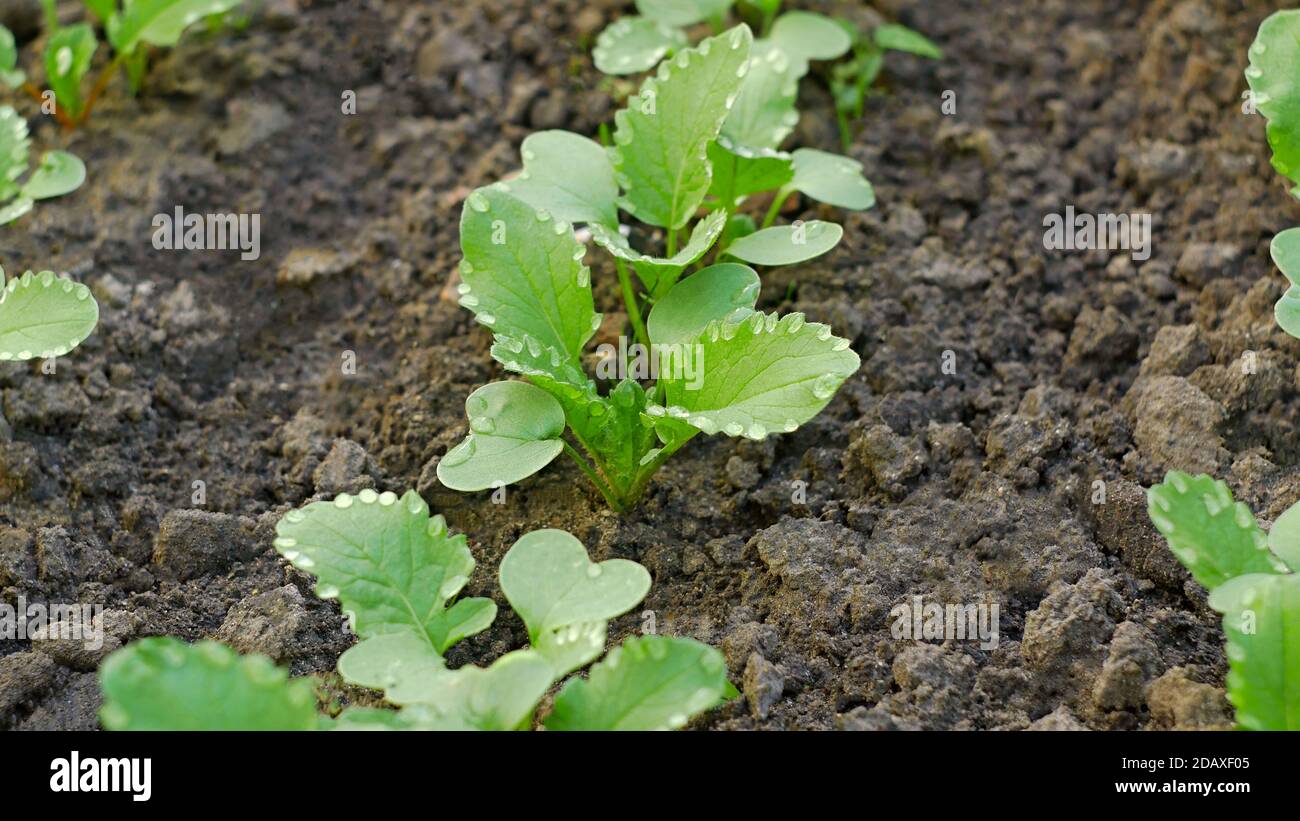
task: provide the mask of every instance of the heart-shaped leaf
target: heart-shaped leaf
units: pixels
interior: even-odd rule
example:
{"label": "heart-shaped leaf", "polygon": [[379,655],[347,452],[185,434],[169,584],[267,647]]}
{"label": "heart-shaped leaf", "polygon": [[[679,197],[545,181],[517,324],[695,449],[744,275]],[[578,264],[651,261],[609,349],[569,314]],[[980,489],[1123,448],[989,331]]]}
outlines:
{"label": "heart-shaped leaf", "polygon": [[1232,577],[1210,591],[1209,605],[1222,614],[1230,669],[1226,681],[1228,699],[1235,706],[1238,725],[1250,730],[1300,730],[1300,667],[1294,661],[1300,657],[1300,575],[1259,573]]}
{"label": "heart-shaped leaf", "polygon": [[590,226],[593,241],[616,256],[632,264],[640,280],[651,295],[659,295],[667,292],[678,279],[685,268],[704,256],[720,235],[726,223],[726,212],[715,211],[699,221],[693,229],[689,240],[683,248],[670,258],[661,258],[639,253],[632,249],[626,238],[616,230],[612,230],[599,225]]}
{"label": "heart-shaped leaf", "polygon": [[582,262],[587,249],[574,238],[572,226],[510,194],[508,183],[498,183],[470,194],[463,209],[460,230],[462,250],[460,304],[474,313],[479,322],[499,333],[518,338],[529,336],[561,353],[566,361],[577,363],[584,345],[599,326],[600,316],[594,312],[589,269]]}
{"label": "heart-shaped leaf", "polygon": [[[547,211],[555,218],[571,222],[596,223],[618,226],[617,202],[618,189],[613,170],[604,148],[590,139],[563,130],[549,130],[531,134],[522,143],[523,172],[508,182],[510,192],[533,208]],[[574,173],[574,169],[581,169],[581,173]]]}
{"label": "heart-shaped leaf", "polygon": [[692,717],[721,704],[727,692],[726,669],[722,655],[715,649],[689,638],[644,636],[629,639],[592,667],[588,678],[572,678],[556,697],[554,708],[544,721],[548,730],[644,731],[678,729]]}
{"label": "heart-shaped leaf", "polygon": [[427,698],[428,687],[438,678],[448,673],[444,660],[423,637],[413,630],[403,630],[365,638],[343,653],[337,661],[338,673],[350,684],[384,691],[387,700],[399,705],[419,702]]}
{"label": "heart-shaped leaf", "polygon": [[[88,337],[97,325],[99,313],[98,306],[87,287],[47,271],[35,274],[29,271],[18,278],[11,280],[0,289],[0,360],[46,359],[65,355]],[[0,281],[4,271],[0,268]]]}
{"label": "heart-shaped leaf", "polygon": [[598,564],[591,562],[583,544],[566,531],[547,529],[526,534],[513,545],[501,562],[499,576],[502,592],[528,628],[530,639],[536,646],[541,634],[584,622],[606,621],[629,611],[641,601],[649,590],[651,579],[644,567],[630,560],[612,559]]}
{"label": "heart-shaped leaf", "polygon": [[1226,485],[1205,475],[1190,476],[1180,471],[1170,471],[1163,482],[1148,489],[1148,513],[1154,525],[1163,534],[1176,557],[1204,587],[1212,590],[1231,578],[1246,574],[1287,572],[1287,567],[1267,550],[1267,540],[1247,505],[1234,500]]}
{"label": "heart-shaped leaf", "polygon": [[1280,559],[1294,572],[1300,573],[1300,502],[1290,507],[1275,520],[1268,534],[1268,545],[1271,552]]}
{"label": "heart-shaped leaf", "polygon": [[872,207],[876,202],[873,188],[863,175],[861,163],[846,157],[813,149],[798,149],[792,153],[793,169],[792,188],[822,202],[839,207],[856,210],[864,210]]}
{"label": "heart-shaped leaf", "polygon": [[111,15],[107,22],[108,37],[116,52],[123,54],[130,54],[140,42],[162,47],[174,47],[186,29],[207,17],[235,9],[243,0],[132,0],[120,15]]}
{"label": "heart-shaped leaf", "polygon": [[758,275],[748,266],[731,263],[724,263],[705,268],[677,284],[652,310],[647,321],[647,329],[652,343],[659,345],[679,345],[695,341],[712,321],[737,321],[753,311],[759,295],[760,283]]}
{"label": "heart-shaped leaf", "polygon": [[697,210],[710,186],[711,173],[706,146],[716,139],[745,74],[752,36],[747,26],[741,25],[679,53],[659,65],[656,75],[645,80],[638,94],[629,98],[627,107],[615,113],[614,147],[609,152],[619,182],[625,192],[619,206],[643,222],[676,230],[683,226]]}
{"label": "heart-shaped leaf", "polygon": [[843,229],[838,224],[814,220],[767,228],[733,241],[726,250],[727,255],[753,264],[773,266],[794,264],[814,258],[833,249],[842,237]]}
{"label": "heart-shaped leaf", "polygon": [[712,322],[698,338],[704,374],[693,381],[673,374],[661,374],[666,406],[654,404],[647,409],[649,416],[681,421],[709,434],[721,433],[759,440],[775,432],[791,432],[822,410],[845,379],[857,370],[860,360],[846,339],[836,338],[827,325],[806,322],[802,314],[790,314],[783,317],[759,312],[738,321]]}
{"label": "heart-shaped leaf", "polygon": [[262,655],[240,656],[226,646],[208,640],[191,645],[170,637],[152,637],[137,641],[110,654],[98,673],[105,700],[99,714],[102,725],[109,730],[308,730],[317,727],[316,700],[311,678],[289,679],[287,672]]}
{"label": "heart-shaped leaf", "polygon": [[[1272,166],[1293,182],[1300,182],[1300,84],[1295,83],[1295,66],[1300,63],[1300,10],[1277,11],[1264,20],[1248,53],[1250,63],[1245,73],[1255,107],[1267,120],[1267,138],[1272,151]],[[1300,195],[1299,185],[1291,191],[1293,195]]]}
{"label": "heart-shaped leaf", "polygon": [[525,382],[509,381],[488,384],[474,391],[466,400],[466,410],[471,431],[465,440],[447,452],[437,466],[438,479],[448,488],[463,491],[475,491],[504,486],[521,480],[540,470],[556,458],[563,449],[564,411],[554,398],[544,390]]}
{"label": "heart-shaped leaf", "polygon": [[554,669],[550,662],[534,650],[517,650],[502,656],[487,668],[464,666],[431,680],[424,699],[417,702],[438,716],[438,729],[500,731],[520,729],[533,713],[537,703],[554,681]]}
{"label": "heart-shaped leaf", "polygon": [[[793,62],[806,64],[810,60],[832,60],[844,55],[852,48],[852,38],[842,25],[824,15],[803,11],[792,11],[782,15],[775,21],[769,37],[775,45],[786,53]],[[806,67],[798,75],[806,72]]]}
{"label": "heart-shaped leaf", "polygon": [[448,602],[458,594],[476,565],[463,535],[450,536],[442,516],[430,517],[428,506],[414,490],[399,498],[394,493],[364,490],[356,496],[341,494],[332,501],[317,502],[287,513],[276,526],[275,548],[294,566],[317,577],[316,594],[323,599],[337,598],[361,637],[413,630],[439,656],[457,640],[486,628],[495,616],[495,605],[484,599],[467,599],[448,609]]}
{"label": "heart-shaped leaf", "polygon": [[944,53],[936,44],[920,33],[906,26],[891,23],[877,26],[872,35],[877,46],[881,48],[909,53],[933,59],[942,59]]}
{"label": "heart-shaped leaf", "polygon": [[1270,253],[1274,262],[1290,282],[1290,286],[1275,307],[1275,318],[1284,331],[1293,336],[1300,337],[1300,227],[1287,229],[1275,235],[1270,245]]}
{"label": "heart-shaped leaf", "polygon": [[796,103],[799,76],[796,65],[783,50],[770,41],[758,40],[753,45],[747,71],[735,102],[723,126],[722,135],[735,144],[756,148],[776,149],[793,130],[799,119]]}
{"label": "heart-shaped leaf", "polygon": [[634,16],[617,19],[598,35],[592,57],[597,69],[606,74],[617,75],[633,74],[651,69],[666,56],[687,45],[687,38],[684,32],[665,22],[651,18]]}
{"label": "heart-shaped leaf", "polygon": [[22,188],[22,195],[35,200],[46,199],[61,196],[76,190],[83,184],[86,176],[86,168],[81,159],[71,153],[60,151],[50,151],[43,156],[40,164]]}
{"label": "heart-shaped leaf", "polygon": [[57,29],[48,39],[45,56],[47,80],[58,104],[69,116],[76,118],[81,112],[84,105],[81,88],[82,79],[88,70],[97,47],[97,40],[93,29],[90,25],[82,23]]}

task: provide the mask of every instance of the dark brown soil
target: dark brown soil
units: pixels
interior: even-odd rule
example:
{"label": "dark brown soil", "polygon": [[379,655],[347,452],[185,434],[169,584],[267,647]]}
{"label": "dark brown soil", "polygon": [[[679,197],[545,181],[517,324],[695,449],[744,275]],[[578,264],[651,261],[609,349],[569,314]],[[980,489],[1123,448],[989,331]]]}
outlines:
{"label": "dark brown soil", "polygon": [[[488,356],[489,337],[451,297],[460,204],[469,189],[509,173],[527,132],[558,127],[593,135],[622,87],[599,76],[588,59],[593,36],[630,2],[305,0],[272,3],[247,29],[193,38],[158,62],[138,100],[114,88],[87,129],[67,137],[26,103],[38,147],[69,147],[88,161],[87,186],[0,231],[5,269],[57,268],[93,285],[104,316],[99,331],[52,375],[9,364],[0,375],[0,598],[104,603],[113,643],[145,635],[214,636],[274,656],[300,673],[327,673],[350,641],[337,610],[271,550],[270,529],[283,511],[342,490],[416,488],[471,540],[479,564],[468,593],[497,597],[495,566],[514,538],[539,526],[571,529],[599,559],[622,555],[645,563],[656,579],[644,610],[618,620],[613,639],[647,627],[720,645],[744,697],[696,723],[706,729],[1219,727],[1231,719],[1221,688],[1225,666],[1217,620],[1148,522],[1142,490],[1172,468],[1215,473],[1267,520],[1300,498],[1296,343],[1273,324],[1271,308],[1285,283],[1266,256],[1271,234],[1300,220],[1268,162],[1261,118],[1240,111],[1247,46],[1274,2],[1059,0],[878,2],[878,13],[925,31],[948,52],[941,64],[893,54],[853,150],[877,188],[879,207],[859,215],[800,205],[847,226],[844,244],[823,261],[765,274],[763,307],[804,313],[852,338],[865,363],[823,415],[795,434],[758,442],[701,438],[669,463],[638,510],[615,516],[564,461],[509,491],[503,504],[439,487],[436,461],[464,435],[464,397],[503,372]],[[95,658],[0,640],[0,728],[96,727]],[[1045,252],[1042,217],[1070,205],[1079,210],[1154,214],[1153,256],[1143,263],[1117,252]],[[181,205],[191,212],[260,212],[263,257],[243,263],[236,252],[154,251],[151,218]],[[1002,617],[998,647],[893,639],[889,610],[917,595],[939,603],[997,603]],[[834,117],[821,79],[805,80],[797,144],[839,150]],[[505,608],[495,627],[455,650],[455,662],[484,662],[525,642],[523,627]],[[597,270],[598,301],[615,308],[612,272]],[[791,2],[795,6],[872,16],[858,4]],[[341,114],[340,95],[356,90],[359,113]],[[956,92],[957,115],[939,111],[947,89]]]}

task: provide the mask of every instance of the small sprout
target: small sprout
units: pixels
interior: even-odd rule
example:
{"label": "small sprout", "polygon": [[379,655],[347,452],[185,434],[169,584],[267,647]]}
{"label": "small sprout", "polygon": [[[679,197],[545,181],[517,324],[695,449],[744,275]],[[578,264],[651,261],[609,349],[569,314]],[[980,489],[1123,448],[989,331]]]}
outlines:
{"label": "small sprout", "polygon": [[[170,638],[148,638],[117,651],[106,659],[99,674],[106,701],[100,716],[107,729],[343,729],[510,730],[531,728],[539,701],[554,684],[598,658],[605,649],[608,620],[628,612],[643,600],[650,587],[650,575],[640,564],[619,558],[593,564],[581,543],[565,531],[545,530],[525,534],[509,549],[500,567],[500,589],[528,628],[530,647],[507,652],[489,666],[448,667],[442,652],[457,638],[487,628],[495,615],[495,606],[483,599],[465,599],[447,609],[444,604],[465,584],[474,565],[463,536],[451,536],[418,495],[365,491],[288,512],[277,526],[276,549],[294,565],[318,576],[317,595],[337,599],[355,622],[361,640],[338,659],[338,672],[348,684],[380,690],[396,710],[348,707],[335,719],[318,718],[310,679],[293,679],[262,656],[241,657],[222,645],[207,641],[191,646]],[[672,729],[734,695],[720,652],[691,639],[628,639],[591,670],[590,680],[570,679],[545,722],[548,729]],[[446,629],[459,611],[466,628]]]}
{"label": "small sprout", "polygon": [[1292,506],[1277,519],[1266,538],[1247,506],[1235,501],[1224,483],[1203,475],[1195,476],[1172,470],[1163,483],[1148,490],[1149,515],[1177,558],[1209,592],[1209,606],[1222,614],[1230,669],[1227,679],[1227,693],[1241,728],[1263,730],[1300,730],[1300,669],[1295,666],[1293,649],[1300,637],[1300,504]]}

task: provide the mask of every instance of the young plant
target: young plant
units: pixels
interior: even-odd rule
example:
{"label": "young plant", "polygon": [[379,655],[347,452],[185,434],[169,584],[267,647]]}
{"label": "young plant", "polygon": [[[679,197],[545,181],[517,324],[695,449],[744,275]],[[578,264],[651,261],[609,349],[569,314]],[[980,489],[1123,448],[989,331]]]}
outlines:
{"label": "young plant", "polygon": [[[240,5],[243,0],[84,0],[88,17],[102,24],[113,56],[94,82],[88,94],[83,94],[83,81],[91,67],[98,45],[95,27],[89,21],[61,27],[56,13],[54,0],[43,0],[46,10],[47,40],[43,60],[48,88],[53,94],[53,114],[65,128],[71,129],[85,123],[94,105],[119,69],[124,69],[132,95],[139,91],[147,67],[149,46],[174,47],[187,28],[202,20],[226,13]],[[12,34],[0,25],[0,81],[27,94],[44,106],[47,98],[17,66],[17,55]]]}
{"label": "young plant", "polygon": [[1259,730],[1300,730],[1300,550],[1300,503],[1281,514],[1266,535],[1245,504],[1235,501],[1225,484],[1204,475],[1192,476],[1172,470],[1163,483],[1148,490],[1149,515],[1179,560],[1209,592],[1209,605],[1222,615],[1230,670],[1226,680],[1228,699],[1235,707],[1239,726]]}
{"label": "young plant", "polygon": [[901,24],[883,24],[875,28],[870,35],[863,35],[845,21],[840,21],[854,40],[852,59],[836,65],[832,70],[830,85],[837,112],[843,148],[847,153],[852,143],[852,121],[861,119],[866,99],[871,95],[873,86],[882,69],[887,51],[897,51],[937,60],[943,57],[942,50],[922,34]]}
{"label": "young plant", "polygon": [[[1294,183],[1300,183],[1300,88],[1294,81],[1300,66],[1300,10],[1277,11],[1262,22],[1248,53],[1250,62],[1245,74],[1251,92],[1247,107],[1252,106],[1267,118],[1267,139],[1272,151],[1272,166]],[[1293,337],[1300,337],[1300,229],[1290,228],[1273,237],[1270,250],[1274,262],[1291,284],[1275,306],[1275,318],[1281,328]],[[1290,190],[1293,197],[1300,198],[1300,184]]]}
{"label": "young plant", "polygon": [[34,171],[29,168],[30,139],[27,122],[12,106],[0,106],[0,226],[15,221],[32,210],[36,201],[61,196],[76,190],[84,181],[86,173],[84,163],[75,155],[61,151],[47,151]]}
{"label": "young plant", "polygon": [[[349,707],[334,719],[317,718],[308,679],[291,680],[264,657],[242,657],[211,641],[190,646],[173,639],[144,639],[112,654],[100,669],[105,702],[100,718],[107,729],[388,729],[509,730],[531,728],[537,703],[555,683],[596,660],[605,649],[607,621],[634,608],[650,589],[650,575],[641,565],[621,558],[593,564],[581,543],[563,530],[539,530],[521,536],[503,559],[498,573],[501,590],[528,630],[529,648],[508,652],[487,667],[448,668],[444,656],[450,646],[489,627],[496,615],[496,604],[484,598],[457,598],[475,565],[464,536],[453,536],[413,490],[401,497],[369,490],[291,511],[277,525],[276,549],[298,568],[316,576],[318,597],[338,600],[360,640],[338,659],[338,672],[349,684],[381,690],[396,710]],[[719,651],[687,638],[644,636],[627,639],[590,668],[588,678],[572,677],[564,684],[543,724],[551,730],[632,730],[673,729],[734,695]]]}
{"label": "young plant", "polygon": [[[461,220],[460,302],[494,333],[493,358],[529,381],[494,383],[473,392],[466,401],[470,432],[437,466],[438,477],[449,488],[473,492],[521,481],[566,451],[614,509],[622,511],[641,497],[656,469],[699,432],[760,440],[775,432],[791,432],[820,412],[860,362],[849,341],[796,313],[782,317],[757,310],[760,282],[751,265],[785,265],[806,261],[834,248],[843,233],[840,225],[814,220],[775,227],[781,201],[796,191],[845,208],[868,208],[875,200],[857,162],[816,151],[781,152],[773,149],[788,132],[793,92],[779,104],[741,85],[758,74],[785,90],[784,57],[752,59],[749,27],[740,25],[665,60],[615,118],[614,145],[607,150],[583,137],[558,130],[531,135],[522,143],[523,171],[515,178],[470,193]],[[605,394],[583,368],[583,352],[603,320],[595,310],[586,248],[573,225],[583,222],[591,239],[612,255],[635,345],[603,346],[595,375],[616,385]],[[663,236],[662,250],[637,250],[631,240],[642,232],[620,225],[620,210]],[[761,225],[739,210],[754,194],[775,191],[775,201]]]}
{"label": "young plant", "polygon": [[98,323],[98,306],[87,286],[56,276],[51,270],[36,274],[30,271],[17,278],[5,281],[4,269],[0,267],[0,361],[40,359],[50,359],[65,355],[87,338]]}

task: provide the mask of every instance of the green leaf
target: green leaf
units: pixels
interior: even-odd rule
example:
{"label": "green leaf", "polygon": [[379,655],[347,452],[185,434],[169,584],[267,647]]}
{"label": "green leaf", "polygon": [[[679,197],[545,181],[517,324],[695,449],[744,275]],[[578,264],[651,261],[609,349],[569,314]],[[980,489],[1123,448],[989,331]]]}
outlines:
{"label": "green leaf", "polygon": [[753,313],[761,287],[758,275],[748,266],[731,263],[724,263],[707,267],[682,281],[654,306],[647,320],[647,330],[652,343],[658,345],[679,345],[695,341],[713,321],[738,321]]}
{"label": "green leaf", "polygon": [[554,670],[554,679],[559,679],[571,672],[585,666],[600,656],[605,649],[607,624],[604,620],[576,624],[542,633],[535,644],[535,649],[550,662]]}
{"label": "green leaf", "polygon": [[[1248,52],[1250,63],[1245,74],[1256,108],[1268,121],[1266,132],[1272,152],[1272,166],[1293,182],[1300,182],[1300,85],[1296,81],[1296,66],[1300,64],[1300,10],[1277,11],[1264,20]],[[1300,197],[1300,186],[1291,192]]]}
{"label": "green leaf", "polygon": [[652,416],[680,420],[708,434],[722,433],[759,440],[774,432],[791,432],[822,410],[845,379],[857,370],[860,360],[847,339],[834,337],[829,326],[806,322],[801,313],[780,316],[758,312],[738,321],[712,322],[698,339],[703,360],[703,377],[696,386],[684,378],[663,378],[666,406],[651,406],[646,412]]}
{"label": "green leaf", "polygon": [[651,580],[646,568],[629,560],[611,559],[598,564],[591,562],[582,543],[564,530],[545,529],[528,533],[515,542],[501,562],[499,576],[501,590],[527,627],[531,643],[536,645],[541,635],[563,628],[593,622],[603,622],[627,612],[637,605],[649,591]]}
{"label": "green leaf", "polygon": [[726,689],[726,668],[721,654],[713,648],[689,638],[644,636],[629,639],[609,653],[605,659],[593,666],[587,679],[572,678],[556,697],[553,710],[544,722],[548,730],[644,731],[678,729],[692,717],[722,703]]}
{"label": "green leaf", "polygon": [[47,80],[58,104],[74,119],[81,113],[84,103],[81,91],[82,79],[90,67],[98,43],[93,28],[85,23],[61,28],[48,39],[45,55]]}
{"label": "green leaf", "polygon": [[746,74],[735,102],[722,128],[722,135],[735,144],[761,149],[776,149],[793,130],[799,119],[796,103],[800,66],[772,41],[758,40],[753,44]]}
{"label": "green leaf", "polygon": [[465,402],[470,431],[465,440],[447,452],[437,465],[437,475],[442,484],[454,490],[475,491],[500,487],[520,481],[545,467],[563,450],[564,412],[555,399],[544,390],[524,382],[509,381],[488,384],[471,393]]}
{"label": "green leaf", "polygon": [[726,13],[735,0],[637,0],[636,5],[638,12],[645,17],[655,19],[674,26],[688,26],[703,21],[717,18]]}
{"label": "green leaf", "polygon": [[716,142],[710,144],[708,152],[713,171],[710,194],[716,197],[725,205],[729,198],[733,206],[746,196],[756,193],[777,190],[791,181],[793,177],[792,156],[787,153],[770,149],[756,149],[734,143],[721,135]]}
{"label": "green leaf", "polygon": [[425,722],[430,729],[503,731],[518,729],[529,719],[537,703],[554,681],[554,668],[542,655],[532,650],[519,650],[503,655],[487,669],[471,666],[464,666],[430,680],[424,699],[417,703],[426,707],[435,718]]}
{"label": "green leaf", "polygon": [[18,194],[19,188],[17,181],[27,170],[28,166],[30,142],[27,122],[11,105],[0,106],[0,201],[8,200]]}
{"label": "green leaf", "polygon": [[1244,503],[1236,502],[1225,484],[1205,475],[1190,476],[1180,471],[1170,471],[1163,482],[1148,490],[1148,513],[1155,527],[1163,534],[1176,557],[1205,588],[1212,590],[1232,578],[1246,574],[1287,572],[1286,566],[1268,551],[1266,538],[1248,507]]}
{"label": "green leaf", "polygon": [[34,206],[34,201],[27,197],[21,197],[14,200],[0,209],[0,225],[4,225],[14,221],[20,218],[31,211]]}
{"label": "green leaf", "polygon": [[1235,576],[1210,591],[1210,606],[1222,614],[1230,669],[1226,681],[1228,699],[1235,706],[1238,725],[1251,730],[1300,730],[1300,666],[1295,661],[1300,658],[1300,576],[1295,574],[1279,575],[1266,573]]}
{"label": "green leaf", "polygon": [[209,16],[226,12],[239,6],[243,0],[133,0],[120,15],[111,15],[106,26],[108,39],[117,53],[130,54],[140,42],[163,47],[175,46],[186,29]]}
{"label": "green leaf", "polygon": [[839,207],[856,210],[864,210],[872,207],[876,202],[873,188],[863,175],[861,163],[847,157],[812,149],[799,149],[793,152],[793,167],[794,171],[791,187],[798,191],[822,202]]}
{"label": "green leaf", "polygon": [[617,226],[618,218],[616,203],[619,193],[613,170],[604,148],[594,141],[568,131],[550,130],[531,134],[522,143],[523,172],[508,183],[510,192],[535,209],[548,211],[553,217],[571,222],[596,223]]}
{"label": "green leaf", "polygon": [[18,54],[14,37],[12,33],[7,27],[0,25],[0,81],[12,88],[18,88],[25,80],[25,74],[17,68]]}
{"label": "green leaf", "polygon": [[287,672],[262,655],[240,656],[226,646],[208,640],[191,645],[173,638],[155,637],[137,641],[112,653],[102,664],[99,676],[105,702],[99,713],[102,725],[109,730],[308,730],[317,727],[316,700],[310,678],[289,679]]}
{"label": "green leaf", "polygon": [[872,34],[876,44],[880,48],[909,53],[933,59],[942,59],[943,53],[941,49],[929,39],[920,33],[908,27],[898,24],[885,24],[878,26]]}
{"label": "green leaf", "polygon": [[[6,283],[0,291],[0,361],[11,360],[47,359],[65,355],[88,337],[97,325],[99,313],[98,306],[87,287],[47,271],[36,274],[30,271]],[[4,274],[0,268],[0,280]]]}
{"label": "green leaf", "polygon": [[1276,519],[1268,534],[1268,544],[1270,551],[1287,565],[1292,572],[1300,572],[1300,502],[1290,507]]}
{"label": "green leaf", "polygon": [[[812,60],[830,60],[843,56],[853,47],[852,38],[844,28],[825,15],[803,11],[792,11],[781,15],[774,23],[770,36],[771,41],[786,54],[798,66]],[[806,67],[796,73],[798,77],[806,72]]]}
{"label": "green leaf", "polygon": [[442,516],[430,517],[428,505],[412,490],[399,499],[394,493],[364,490],[358,495],[341,494],[332,501],[316,502],[285,514],[276,527],[275,548],[294,566],[317,577],[316,594],[323,599],[338,599],[360,637],[411,630],[428,642],[432,651],[441,654],[457,640],[487,627],[495,613],[490,601],[469,599],[449,609],[446,604],[461,591],[475,565],[464,535],[450,536]]}
{"label": "green leaf", "polygon": [[569,424],[586,449],[599,455],[603,463],[602,470],[618,487],[626,487],[640,471],[641,459],[654,443],[654,431],[643,422],[643,413],[647,407],[647,394],[634,378],[625,378],[605,397],[589,394],[565,403],[566,414]]}
{"label": "green leaf", "polygon": [[616,75],[634,74],[651,69],[666,56],[687,45],[685,32],[659,20],[633,16],[618,19],[603,30],[597,38],[593,56],[596,68],[605,74]]}
{"label": "green leaf", "polygon": [[474,313],[479,322],[497,332],[516,338],[531,336],[544,346],[556,349],[568,361],[577,362],[585,344],[599,326],[600,316],[594,312],[589,270],[582,261],[587,249],[574,238],[572,226],[508,193],[504,183],[471,192],[463,209],[460,230],[462,250],[460,304]]}
{"label": "green leaf", "polygon": [[89,10],[93,12],[101,21],[107,22],[117,10],[117,0],[85,0],[85,4]]}
{"label": "green leaf", "polygon": [[679,278],[684,269],[703,257],[721,234],[727,219],[726,212],[716,210],[695,224],[687,244],[671,258],[663,258],[642,254],[632,249],[626,238],[616,230],[612,230],[600,225],[590,226],[593,241],[617,257],[631,263],[645,288],[653,297],[667,292]]}
{"label": "green leaf", "polygon": [[70,153],[56,150],[45,153],[40,164],[22,188],[21,195],[34,200],[47,199],[64,195],[76,190],[83,184],[86,176],[86,168],[81,159]]}
{"label": "green leaf", "polygon": [[445,661],[416,630],[405,629],[395,632],[380,634],[362,640],[341,655],[337,664],[339,674],[350,684],[384,691],[387,700],[395,704],[410,704],[426,699],[429,684],[447,672]]}
{"label": "green leaf", "polygon": [[737,239],[755,233],[758,229],[753,217],[747,214],[735,214],[730,218],[721,238],[719,239],[718,246],[724,254],[727,248]]}
{"label": "green leaf", "polygon": [[1290,286],[1275,307],[1275,318],[1284,331],[1293,336],[1300,337],[1300,228],[1289,228],[1275,235],[1270,244],[1270,251],[1273,261],[1288,279]]}
{"label": "green leaf", "polygon": [[812,220],[789,225],[766,228],[731,242],[726,251],[727,255],[754,264],[774,266],[799,263],[826,253],[836,246],[844,233],[840,225],[821,221]]}
{"label": "green leaf", "polygon": [[646,79],[639,93],[629,98],[628,107],[616,113],[615,145],[609,154],[624,193],[619,206],[645,223],[675,229],[682,227],[696,211],[709,188],[711,173],[706,146],[717,137],[745,73],[752,35],[743,24],[661,63],[655,76]]}

